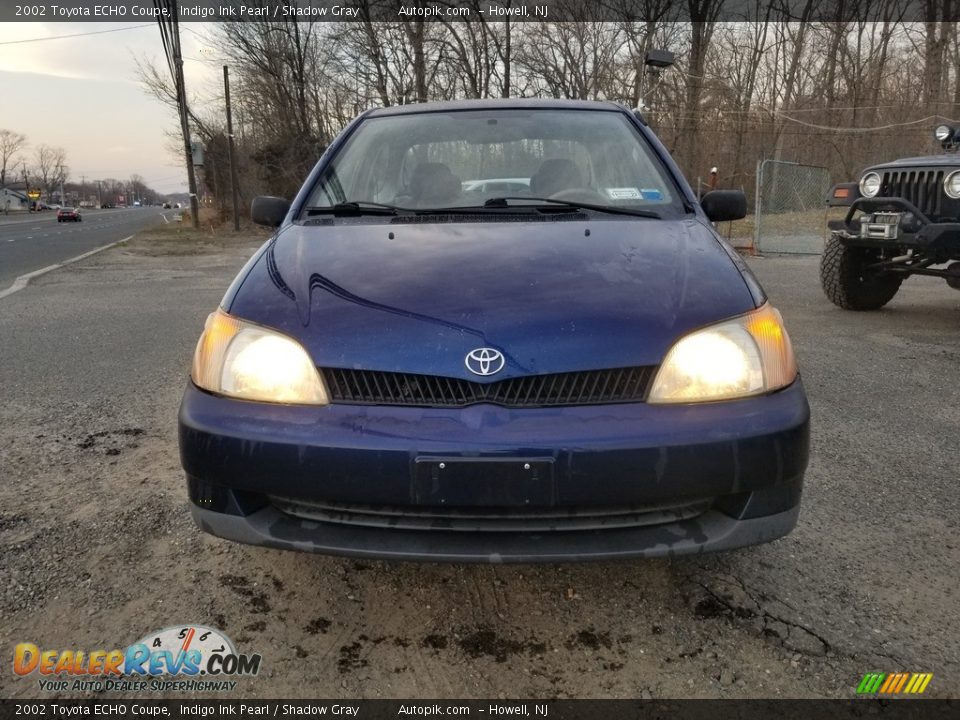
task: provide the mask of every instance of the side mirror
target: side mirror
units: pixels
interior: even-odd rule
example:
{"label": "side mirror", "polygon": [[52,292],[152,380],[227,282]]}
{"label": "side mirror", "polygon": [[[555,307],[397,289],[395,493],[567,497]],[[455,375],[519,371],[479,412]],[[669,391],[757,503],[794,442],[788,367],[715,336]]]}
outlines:
{"label": "side mirror", "polygon": [[705,194],[701,200],[701,206],[709,219],[713,222],[719,222],[737,220],[746,217],[747,211],[747,203],[745,194],[738,190],[714,190]]}
{"label": "side mirror", "polygon": [[289,202],[282,198],[271,196],[258,196],[253,199],[251,207],[251,217],[254,223],[270,227],[277,227],[281,225],[289,210],[290,206]]}

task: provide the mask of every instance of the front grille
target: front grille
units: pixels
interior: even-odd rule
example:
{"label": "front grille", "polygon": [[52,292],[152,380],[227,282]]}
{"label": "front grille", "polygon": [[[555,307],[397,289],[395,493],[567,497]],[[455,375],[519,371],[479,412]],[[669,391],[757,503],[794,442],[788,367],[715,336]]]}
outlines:
{"label": "front grille", "polygon": [[945,194],[943,187],[944,170],[897,170],[899,171],[884,171],[880,195],[887,197],[900,197],[910,202],[926,215],[934,219],[938,218],[942,212],[942,204]]}
{"label": "front grille", "polygon": [[657,366],[639,367],[527,376],[486,383],[480,383],[456,378],[406,373],[322,368],[332,401],[340,403],[440,407],[461,407],[478,403],[490,403],[514,408],[603,404],[643,401]]}
{"label": "front grille", "polygon": [[283,513],[306,520],[356,526],[389,528],[393,530],[418,530],[506,532],[593,531],[669,524],[692,519],[710,510],[712,500],[707,499],[662,505],[636,505],[602,508],[581,508],[559,507],[537,509],[517,508],[449,508],[408,506],[401,507],[303,501],[271,496],[270,502]]}

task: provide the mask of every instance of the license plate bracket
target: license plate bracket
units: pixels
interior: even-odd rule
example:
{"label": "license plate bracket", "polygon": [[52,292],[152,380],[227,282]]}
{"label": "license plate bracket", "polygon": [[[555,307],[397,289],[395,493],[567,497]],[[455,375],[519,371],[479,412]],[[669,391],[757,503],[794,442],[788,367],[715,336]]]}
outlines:
{"label": "license plate bracket", "polygon": [[420,505],[455,507],[541,507],[554,505],[557,499],[554,476],[554,462],[552,458],[473,458],[417,457],[414,462],[412,489],[413,501]]}

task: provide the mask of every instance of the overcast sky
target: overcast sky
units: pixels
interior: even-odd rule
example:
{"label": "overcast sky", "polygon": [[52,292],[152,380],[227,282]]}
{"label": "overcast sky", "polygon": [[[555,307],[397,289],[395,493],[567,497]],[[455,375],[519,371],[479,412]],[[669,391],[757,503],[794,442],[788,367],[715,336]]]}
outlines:
{"label": "overcast sky", "polygon": [[[128,179],[134,172],[143,176],[151,187],[163,193],[186,191],[186,175],[181,158],[173,154],[169,134],[180,129],[176,114],[145,93],[137,78],[134,57],[145,58],[167,68],[157,23],[17,23],[0,23],[0,126],[29,136],[28,163],[37,145],[46,144],[65,148],[71,180],[113,178]],[[197,22],[180,25],[187,93],[211,96],[218,91],[217,82],[222,82],[222,69],[203,37],[209,27]]]}

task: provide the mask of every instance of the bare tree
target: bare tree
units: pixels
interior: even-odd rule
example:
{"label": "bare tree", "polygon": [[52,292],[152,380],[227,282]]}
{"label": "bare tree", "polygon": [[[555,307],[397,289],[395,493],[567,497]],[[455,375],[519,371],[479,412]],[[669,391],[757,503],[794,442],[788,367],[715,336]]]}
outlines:
{"label": "bare tree", "polygon": [[[216,44],[236,79],[231,88],[234,102],[243,106],[242,117],[247,129],[246,138],[250,146],[247,151],[254,160],[268,189],[279,194],[292,195],[333,135],[321,107],[321,88],[330,75],[330,54],[322,50],[324,26],[319,22],[286,20],[224,23],[217,27]],[[223,131],[219,122],[216,130],[207,133],[208,140]]]}
{"label": "bare tree", "polygon": [[747,134],[751,126],[751,118],[761,60],[768,48],[769,40],[771,5],[761,0],[756,0],[748,23],[734,23],[721,28],[717,44],[721,54],[717,61],[722,67],[716,68],[716,76],[722,78],[725,73],[728,82],[719,84],[715,92],[720,93],[721,87],[728,100],[723,104],[731,111],[734,139],[731,168],[727,175],[735,185],[749,185],[744,168],[744,149]]}
{"label": "bare tree", "polygon": [[700,133],[701,111],[700,105],[706,80],[704,71],[715,25],[723,6],[724,0],[687,0],[687,8],[690,19],[690,47],[686,65],[686,86],[683,110],[684,118],[681,124],[682,130],[680,136],[680,157],[688,172],[693,173],[701,161],[700,153],[701,141]]}
{"label": "bare tree", "polygon": [[0,129],[0,187],[5,186],[8,167],[12,170],[16,164],[18,153],[26,147],[28,141],[26,136],[10,130],[4,129]]}
{"label": "bare tree", "polygon": [[138,174],[132,174],[129,179],[129,186],[131,195],[133,195],[133,200],[140,200],[142,203],[147,188],[144,177]]}
{"label": "bare tree", "polygon": [[[643,59],[651,47],[674,51],[677,63],[657,80],[655,128],[691,176],[713,164],[722,165],[721,180],[751,190],[750,174],[757,160],[769,157],[825,165],[840,179],[852,176],[867,163],[887,158],[893,152],[922,152],[931,148],[928,115],[960,116],[960,44],[954,19],[959,0],[844,0],[839,4],[821,0],[688,0],[680,4],[666,0],[555,0],[550,9],[578,22],[496,22],[476,11],[469,23],[443,16],[429,23],[412,15],[398,20],[393,0],[357,0],[358,20],[350,23],[239,22],[217,26],[214,32],[221,59],[230,65],[240,183],[245,190],[290,195],[333,137],[353,118],[369,108],[429,100],[518,96],[614,99],[634,106],[649,102],[652,90]],[[228,185],[220,170],[223,142],[222,98],[208,98],[210,110],[192,100],[191,130],[203,139],[212,165],[205,180],[208,191],[218,196]],[[148,90],[174,109],[175,94],[157,71],[140,73]],[[481,10],[484,0],[463,0]],[[745,14],[731,19],[732,7]]]}
{"label": "bare tree", "polygon": [[484,0],[468,0],[467,5],[474,11],[476,19],[468,22],[443,20],[445,33],[441,36],[440,41],[444,48],[448,63],[452,89],[458,90],[468,98],[510,97],[510,68],[512,60],[512,32],[509,22],[489,22],[480,12]]}
{"label": "bare tree", "polygon": [[536,89],[536,93],[558,98],[591,99],[606,98],[611,89],[619,99],[623,96],[614,69],[627,41],[623,29],[612,23],[581,19],[576,22],[550,22],[528,23],[516,51],[515,62],[519,72],[527,75],[529,85]]}
{"label": "bare tree", "polygon": [[67,169],[65,163],[66,154],[63,148],[49,146],[45,144],[40,144],[34,154],[34,168],[45,196],[49,201],[53,188],[65,180]]}
{"label": "bare tree", "polygon": [[938,104],[946,98],[950,41],[956,37],[957,28],[954,18],[955,0],[924,0],[924,25],[925,29],[923,97],[925,103],[932,111],[937,112]]}

